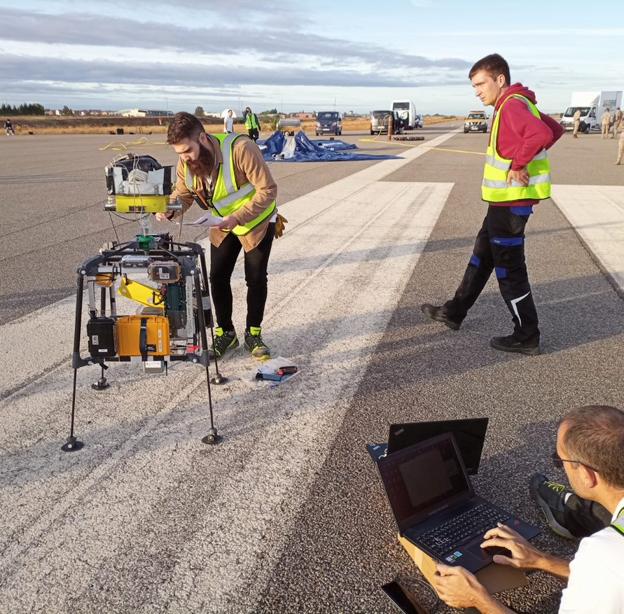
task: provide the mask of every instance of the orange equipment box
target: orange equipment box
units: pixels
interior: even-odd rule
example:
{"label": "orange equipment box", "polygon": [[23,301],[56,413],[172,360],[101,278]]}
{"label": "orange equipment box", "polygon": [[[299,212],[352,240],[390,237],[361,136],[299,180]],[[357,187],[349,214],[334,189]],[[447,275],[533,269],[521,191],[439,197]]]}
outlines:
{"label": "orange equipment box", "polygon": [[162,357],[168,356],[170,351],[169,324],[168,318],[164,316],[141,314],[141,315],[118,316],[116,323],[117,353],[121,357],[143,356],[141,357],[154,356]]}

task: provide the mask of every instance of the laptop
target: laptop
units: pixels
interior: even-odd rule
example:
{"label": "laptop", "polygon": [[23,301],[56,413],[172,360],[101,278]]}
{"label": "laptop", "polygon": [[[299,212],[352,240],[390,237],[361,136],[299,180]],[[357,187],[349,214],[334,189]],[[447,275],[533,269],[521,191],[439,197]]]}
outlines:
{"label": "laptop", "polygon": [[395,424],[390,426],[387,444],[368,444],[367,449],[375,461],[383,457],[422,441],[444,433],[452,433],[458,446],[460,453],[468,474],[473,475],[478,473],[485,437],[488,425],[488,418],[473,418],[469,419],[463,419]]}
{"label": "laptop", "polygon": [[447,433],[418,443],[380,459],[378,466],[385,489],[401,535],[434,559],[452,566],[461,566],[474,573],[491,563],[493,553],[488,553],[480,547],[485,532],[500,522],[508,525],[529,540],[539,534],[539,530],[475,494],[453,435]]}

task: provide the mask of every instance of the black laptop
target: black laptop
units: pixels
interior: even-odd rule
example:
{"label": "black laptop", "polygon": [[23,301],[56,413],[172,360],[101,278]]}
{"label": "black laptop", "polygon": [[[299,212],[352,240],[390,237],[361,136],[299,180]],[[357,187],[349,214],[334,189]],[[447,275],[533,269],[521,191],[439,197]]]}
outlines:
{"label": "black laptop", "polygon": [[460,454],[469,475],[477,474],[479,466],[488,424],[488,418],[473,418],[469,419],[463,419],[392,424],[389,429],[388,444],[368,444],[367,449],[375,461],[387,455],[398,451],[417,443],[445,433],[452,433],[458,446]]}
{"label": "black laptop", "polygon": [[391,507],[398,525],[400,534],[433,558],[448,565],[463,567],[474,573],[492,562],[492,555],[480,548],[484,533],[499,522],[506,524],[528,539],[535,537],[540,531],[476,495],[470,482],[453,436],[447,433],[424,441],[388,455],[379,460],[378,466]]}

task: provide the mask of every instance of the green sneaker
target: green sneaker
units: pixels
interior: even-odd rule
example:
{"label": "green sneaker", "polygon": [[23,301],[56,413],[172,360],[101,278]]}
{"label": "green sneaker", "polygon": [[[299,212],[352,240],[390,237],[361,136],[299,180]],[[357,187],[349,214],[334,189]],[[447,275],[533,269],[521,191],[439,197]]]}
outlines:
{"label": "green sneaker", "polygon": [[217,358],[221,358],[228,350],[232,350],[238,347],[239,343],[235,331],[225,331],[220,327],[214,328],[215,336],[212,352]]}
{"label": "green sneaker", "polygon": [[261,327],[251,327],[245,331],[245,347],[255,359],[265,360],[270,358],[270,350],[263,341],[261,335]]}

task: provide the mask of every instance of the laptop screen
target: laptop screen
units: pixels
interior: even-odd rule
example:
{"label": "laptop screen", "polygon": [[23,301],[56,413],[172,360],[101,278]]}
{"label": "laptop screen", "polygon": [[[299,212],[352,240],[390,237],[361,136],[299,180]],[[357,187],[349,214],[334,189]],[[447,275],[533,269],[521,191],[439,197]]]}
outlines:
{"label": "laptop screen", "polygon": [[447,432],[453,434],[461,456],[468,474],[476,474],[478,471],[488,423],[488,418],[463,419],[397,424],[390,425],[387,454],[390,454],[419,442]]}
{"label": "laptop screen", "polygon": [[461,461],[452,435],[445,434],[408,447],[379,460],[379,468],[389,500],[400,530],[403,531],[433,513],[449,505],[472,496],[473,492]]}

